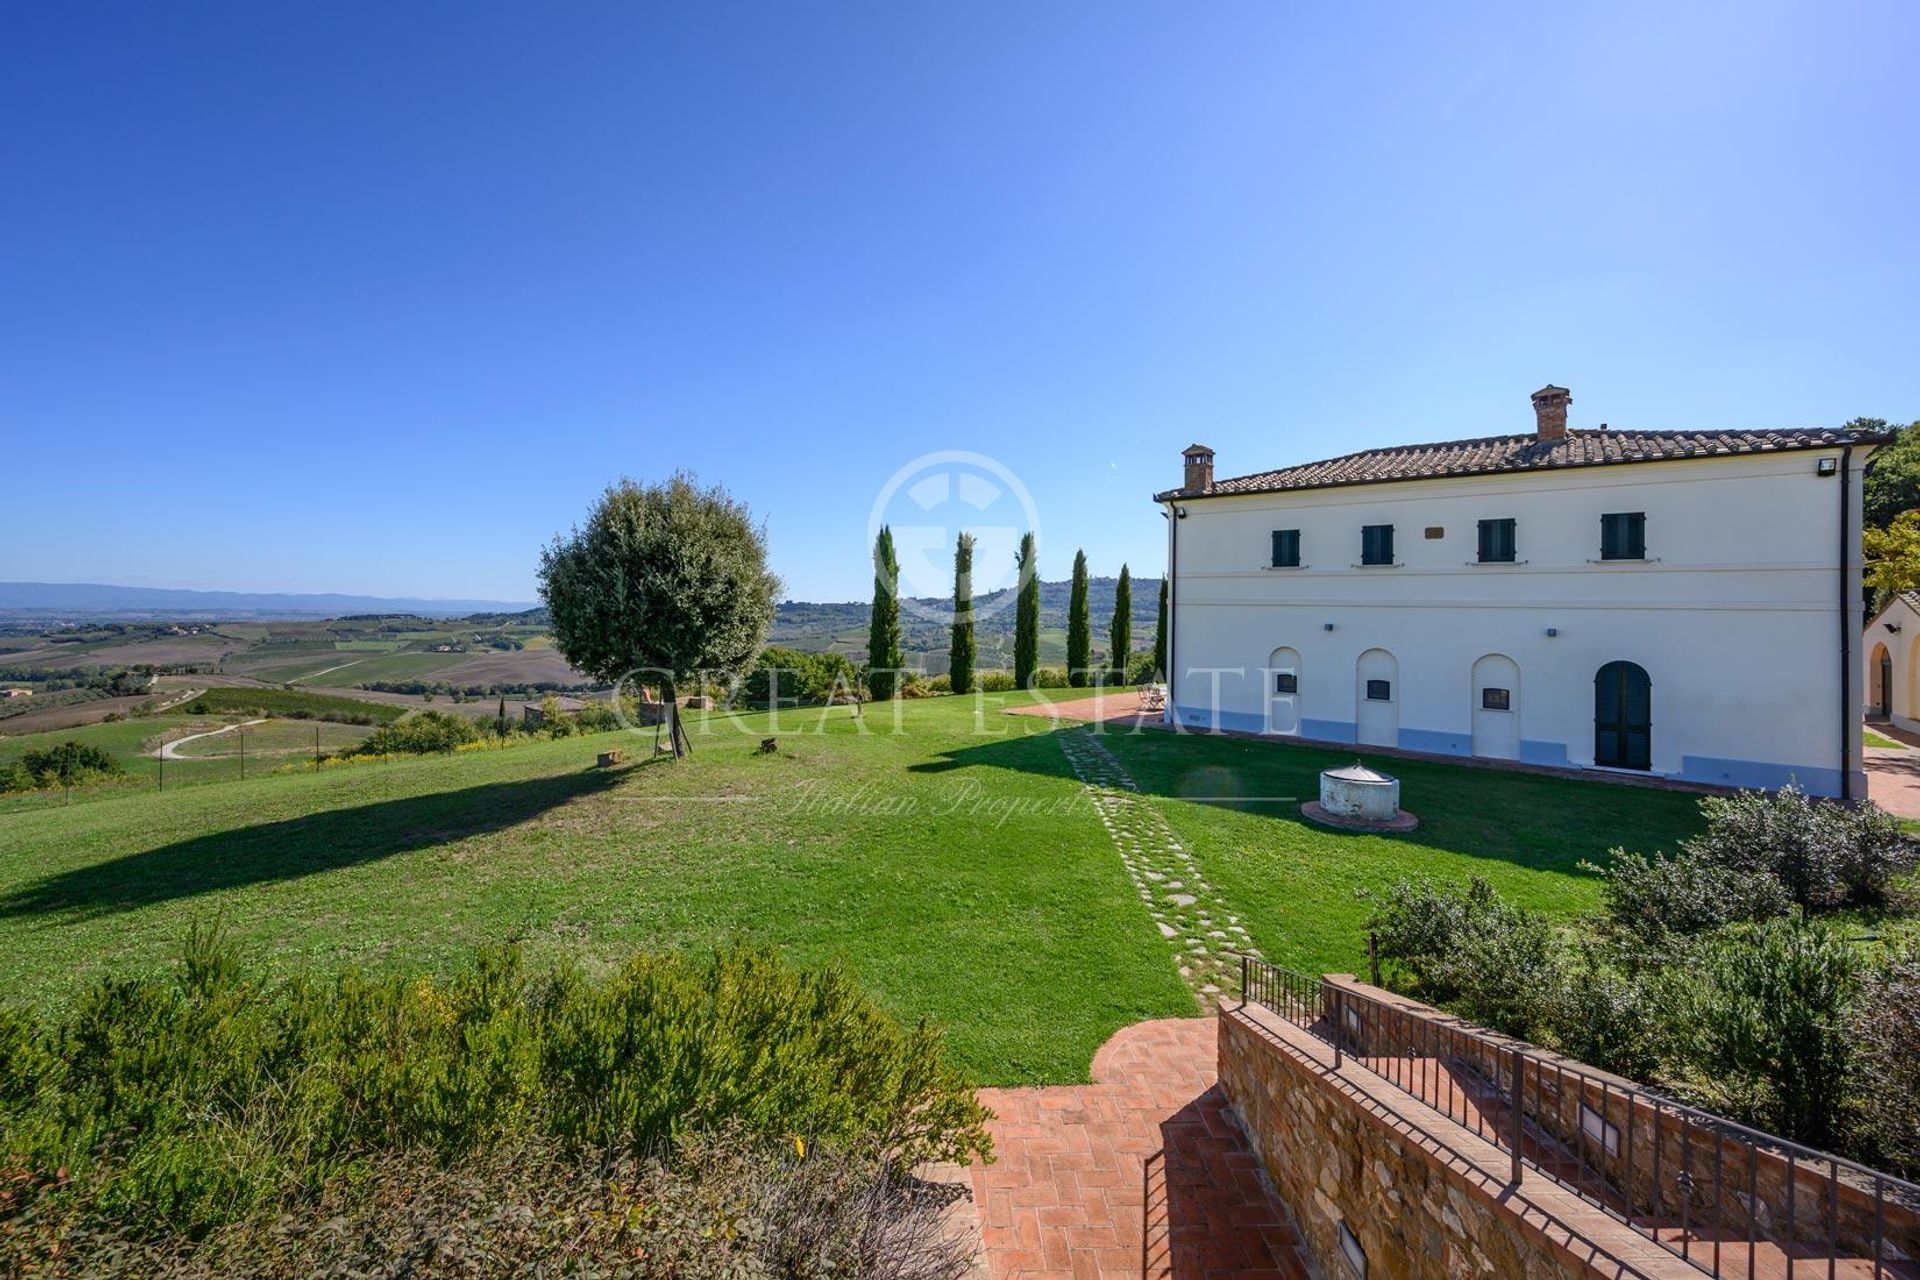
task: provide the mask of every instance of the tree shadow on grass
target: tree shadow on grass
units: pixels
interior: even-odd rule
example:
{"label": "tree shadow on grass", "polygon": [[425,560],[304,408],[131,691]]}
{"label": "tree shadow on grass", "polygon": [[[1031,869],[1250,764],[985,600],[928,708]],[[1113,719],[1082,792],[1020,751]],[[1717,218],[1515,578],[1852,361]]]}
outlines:
{"label": "tree shadow on grass", "polygon": [[616,784],[627,770],[602,769],[398,798],[202,835],[47,876],[0,896],[0,918],[56,915],[70,918],[100,916],[231,889],[283,881],[373,863],[389,857],[515,827],[575,799],[603,792]]}

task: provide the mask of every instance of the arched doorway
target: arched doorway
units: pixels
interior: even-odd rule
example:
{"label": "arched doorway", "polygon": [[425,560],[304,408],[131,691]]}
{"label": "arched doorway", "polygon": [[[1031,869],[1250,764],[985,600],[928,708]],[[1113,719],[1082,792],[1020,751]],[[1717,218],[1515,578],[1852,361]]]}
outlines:
{"label": "arched doorway", "polygon": [[1298,652],[1291,647],[1280,647],[1272,651],[1267,668],[1267,714],[1266,731],[1273,734],[1298,735],[1300,728],[1301,669]]}
{"label": "arched doorway", "polygon": [[1520,729],[1520,673],[1517,664],[1506,655],[1488,654],[1477,660],[1472,669],[1472,752],[1477,757],[1500,759],[1517,759],[1519,755]]}
{"label": "arched doorway", "polygon": [[1890,718],[1892,711],[1893,672],[1891,655],[1886,645],[1877,643],[1868,666],[1869,692],[1869,714],[1883,718]]}
{"label": "arched doorway", "polygon": [[1641,770],[1651,769],[1651,698],[1649,677],[1643,668],[1631,662],[1615,661],[1600,668],[1595,679],[1595,763],[1602,766]]}
{"label": "arched doorway", "polygon": [[1377,648],[1364,651],[1356,662],[1356,739],[1360,744],[1394,747],[1398,745],[1399,724],[1397,662],[1391,653]]}

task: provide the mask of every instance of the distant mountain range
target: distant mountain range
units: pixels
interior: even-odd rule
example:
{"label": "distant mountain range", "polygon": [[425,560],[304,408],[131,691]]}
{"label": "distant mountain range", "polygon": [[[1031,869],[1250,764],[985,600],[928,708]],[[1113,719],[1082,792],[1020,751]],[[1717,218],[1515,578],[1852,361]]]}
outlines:
{"label": "distant mountain range", "polygon": [[335,593],[268,593],[187,590],[84,583],[0,582],[0,614],[38,618],[88,617],[145,620],[188,617],[197,619],[296,618],[331,618],[357,614],[406,614],[430,617],[463,616],[476,613],[518,613],[535,607],[533,603],[464,599],[391,598]]}

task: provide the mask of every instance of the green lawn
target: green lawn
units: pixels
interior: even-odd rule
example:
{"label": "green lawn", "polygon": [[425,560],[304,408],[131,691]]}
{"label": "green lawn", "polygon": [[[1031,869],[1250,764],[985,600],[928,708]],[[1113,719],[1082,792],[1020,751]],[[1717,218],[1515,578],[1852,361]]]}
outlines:
{"label": "green lawn", "polygon": [[249,725],[243,730],[225,733],[186,742],[179,749],[179,756],[196,760],[240,754],[243,749],[253,760],[277,765],[288,760],[309,760],[317,753],[336,753],[363,741],[374,732],[372,727],[313,720],[270,719],[262,723]]}
{"label": "green lawn", "polygon": [[1309,824],[1298,815],[1300,801],[1317,797],[1319,770],[1354,762],[1355,754],[1220,737],[1144,732],[1103,736],[1143,789],[1157,796],[1163,813],[1269,959],[1310,972],[1364,972],[1366,906],[1357,891],[1383,889],[1405,876],[1484,877],[1513,902],[1557,913],[1590,910],[1599,904],[1599,880],[1577,866],[1583,859],[1604,862],[1609,848],[1668,849],[1699,828],[1698,797],[1683,793],[1359,755],[1367,763],[1402,780],[1401,806],[1421,819],[1419,829],[1401,837],[1338,833]]}
{"label": "green lawn", "polygon": [[[642,758],[651,741],[616,734],[412,761],[288,773],[202,789],[152,791],[0,815],[0,991],[57,1004],[103,968],[161,965],[189,921],[219,918],[242,944],[282,971],[348,962],[370,967],[446,968],[471,945],[518,939],[538,961],[565,956],[597,969],[640,947],[707,947],[735,937],[775,945],[801,963],[842,957],[875,995],[902,1017],[933,1016],[947,1024],[958,1059],[984,1083],[1084,1080],[1094,1049],[1123,1024],[1197,1009],[1045,720],[998,714],[1015,695],[989,695],[983,716],[962,698],[897,704],[903,733],[891,733],[893,706],[869,707],[862,734],[844,708],[820,711],[783,712],[779,754],[755,754],[768,717],[716,718],[689,760],[592,769],[595,752],[617,745]],[[1353,888],[1410,873],[1484,871],[1516,898],[1561,910],[1591,904],[1596,890],[1573,866],[1615,844],[1663,846],[1693,825],[1685,795],[1402,763],[1406,803],[1427,821],[1412,839],[1335,836],[1301,824],[1293,804],[1201,804],[1199,796],[1305,794],[1314,770],[1334,758],[1281,745],[1159,735],[1108,738],[1269,954],[1298,964],[1353,967],[1360,952]]]}
{"label": "green lawn", "polygon": [[[164,714],[0,738],[0,766],[15,761],[29,750],[49,748],[73,739],[104,750],[120,764],[126,775],[100,787],[81,792],[75,804],[157,788],[160,765],[151,753],[164,735],[171,736],[220,728],[227,721],[213,715]],[[238,778],[238,760],[182,760],[167,762],[165,782],[168,788]],[[67,798],[59,791],[0,794],[0,822],[10,812],[66,805]],[[5,845],[5,834],[0,832],[0,847]]]}
{"label": "green lawn", "polygon": [[1863,733],[1864,745],[1877,748],[1898,749],[1904,749],[1904,744],[1875,732],[1867,728]]}

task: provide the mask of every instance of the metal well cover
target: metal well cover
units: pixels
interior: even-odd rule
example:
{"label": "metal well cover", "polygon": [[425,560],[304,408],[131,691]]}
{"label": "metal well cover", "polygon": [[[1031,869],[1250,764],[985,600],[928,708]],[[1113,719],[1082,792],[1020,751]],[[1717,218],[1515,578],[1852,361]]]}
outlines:
{"label": "metal well cover", "polygon": [[1323,776],[1345,781],[1367,784],[1388,784],[1396,781],[1393,777],[1377,772],[1356,761],[1354,765],[1324,771]]}

